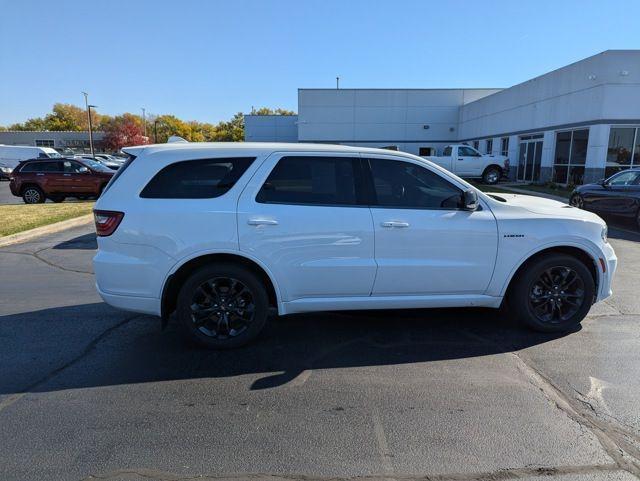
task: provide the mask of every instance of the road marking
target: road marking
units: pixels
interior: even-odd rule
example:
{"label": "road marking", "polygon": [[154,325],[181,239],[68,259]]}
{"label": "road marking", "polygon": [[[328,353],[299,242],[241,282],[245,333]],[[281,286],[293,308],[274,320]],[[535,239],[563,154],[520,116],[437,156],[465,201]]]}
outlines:
{"label": "road marking", "polygon": [[26,393],[22,392],[24,393],[17,393],[9,396],[2,401],[0,403],[0,412],[6,408],[10,406],[23,397]]}
{"label": "road marking", "polygon": [[[377,407],[374,407],[372,413],[373,424],[374,426],[374,431],[383,468],[385,474],[393,474],[394,471],[389,459],[391,454],[390,453],[386,436],[383,427],[379,411]],[[393,480],[394,478],[387,477],[384,479]]]}
{"label": "road marking", "polygon": [[586,395],[586,397],[595,400],[609,416],[611,412],[607,404],[604,399],[603,394],[603,390],[611,386],[611,384],[607,382],[591,376],[589,376],[590,382],[591,384],[589,392]]}
{"label": "road marking", "polygon": [[289,385],[295,387],[299,387],[303,385],[304,385],[311,375],[313,371],[310,369],[303,371],[291,381],[290,381]]}

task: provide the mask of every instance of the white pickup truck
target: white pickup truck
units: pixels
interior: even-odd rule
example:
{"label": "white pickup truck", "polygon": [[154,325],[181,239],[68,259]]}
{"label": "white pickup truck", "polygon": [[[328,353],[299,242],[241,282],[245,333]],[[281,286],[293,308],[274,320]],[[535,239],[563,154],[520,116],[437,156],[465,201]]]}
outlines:
{"label": "white pickup truck", "polygon": [[455,144],[444,147],[443,156],[428,156],[426,159],[438,165],[463,178],[480,178],[486,184],[496,184],[502,176],[507,174],[509,167],[509,161],[507,157],[503,156],[484,155],[475,149],[465,144]]}

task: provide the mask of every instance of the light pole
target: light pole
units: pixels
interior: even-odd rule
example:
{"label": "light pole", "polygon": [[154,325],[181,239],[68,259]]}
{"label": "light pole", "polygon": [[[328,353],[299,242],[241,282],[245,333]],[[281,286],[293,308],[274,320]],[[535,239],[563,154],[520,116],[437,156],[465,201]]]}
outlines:
{"label": "light pole", "polygon": [[145,112],[145,108],[141,108],[142,112],[142,118],[143,124],[144,136],[147,137],[147,129]]}
{"label": "light pole", "polygon": [[88,102],[88,93],[84,92],[82,92],[85,98],[85,103],[87,112],[89,132],[89,140],[91,153],[92,157],[95,157],[94,150],[93,140],[92,135],[92,125],[91,112],[90,110],[92,107],[95,108],[97,107],[94,105],[89,105]]}

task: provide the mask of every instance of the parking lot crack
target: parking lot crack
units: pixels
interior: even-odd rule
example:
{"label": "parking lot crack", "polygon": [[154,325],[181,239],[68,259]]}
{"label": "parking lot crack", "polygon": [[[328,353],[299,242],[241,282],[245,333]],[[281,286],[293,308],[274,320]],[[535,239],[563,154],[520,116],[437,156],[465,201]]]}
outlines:
{"label": "parking lot crack", "polygon": [[44,251],[49,249],[48,247],[34,252],[24,252],[5,250],[1,250],[0,254],[7,254],[22,255],[31,257],[51,267],[65,271],[70,272],[81,274],[87,274],[91,275],[94,273],[87,271],[65,267],[54,263],[40,256],[40,253]]}
{"label": "parking lot crack", "polygon": [[0,412],[16,402],[28,393],[33,392],[65,370],[81,361],[91,353],[95,349],[98,344],[116,330],[133,320],[142,316],[138,314],[123,319],[104,330],[90,341],[80,353],[62,365],[48,373],[44,376],[18,392],[11,395],[0,403]]}
{"label": "parking lot crack", "polygon": [[[122,469],[103,474],[90,475],[81,481],[98,480],[106,480],[131,479],[135,477],[142,479],[151,479],[159,481],[184,481],[197,480],[224,481],[257,480],[278,481],[380,481],[389,479],[388,474],[380,473],[356,476],[319,476],[296,474],[252,473],[241,474],[183,475],[148,469]],[[539,477],[544,478],[568,475],[595,475],[608,472],[618,472],[621,468],[616,464],[560,466],[557,467],[529,466],[519,468],[506,468],[488,472],[409,475],[411,474],[393,474],[393,479],[397,481],[487,481],[529,479]]]}

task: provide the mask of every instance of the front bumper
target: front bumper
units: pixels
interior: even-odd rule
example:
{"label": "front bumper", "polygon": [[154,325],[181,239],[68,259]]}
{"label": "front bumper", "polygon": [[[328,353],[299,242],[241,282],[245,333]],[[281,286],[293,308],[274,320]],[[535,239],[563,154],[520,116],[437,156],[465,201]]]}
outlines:
{"label": "front bumper", "polygon": [[607,243],[603,245],[600,256],[598,260],[598,267],[600,274],[600,283],[596,300],[598,302],[606,299],[612,295],[611,285],[617,268],[617,257],[611,245]]}

